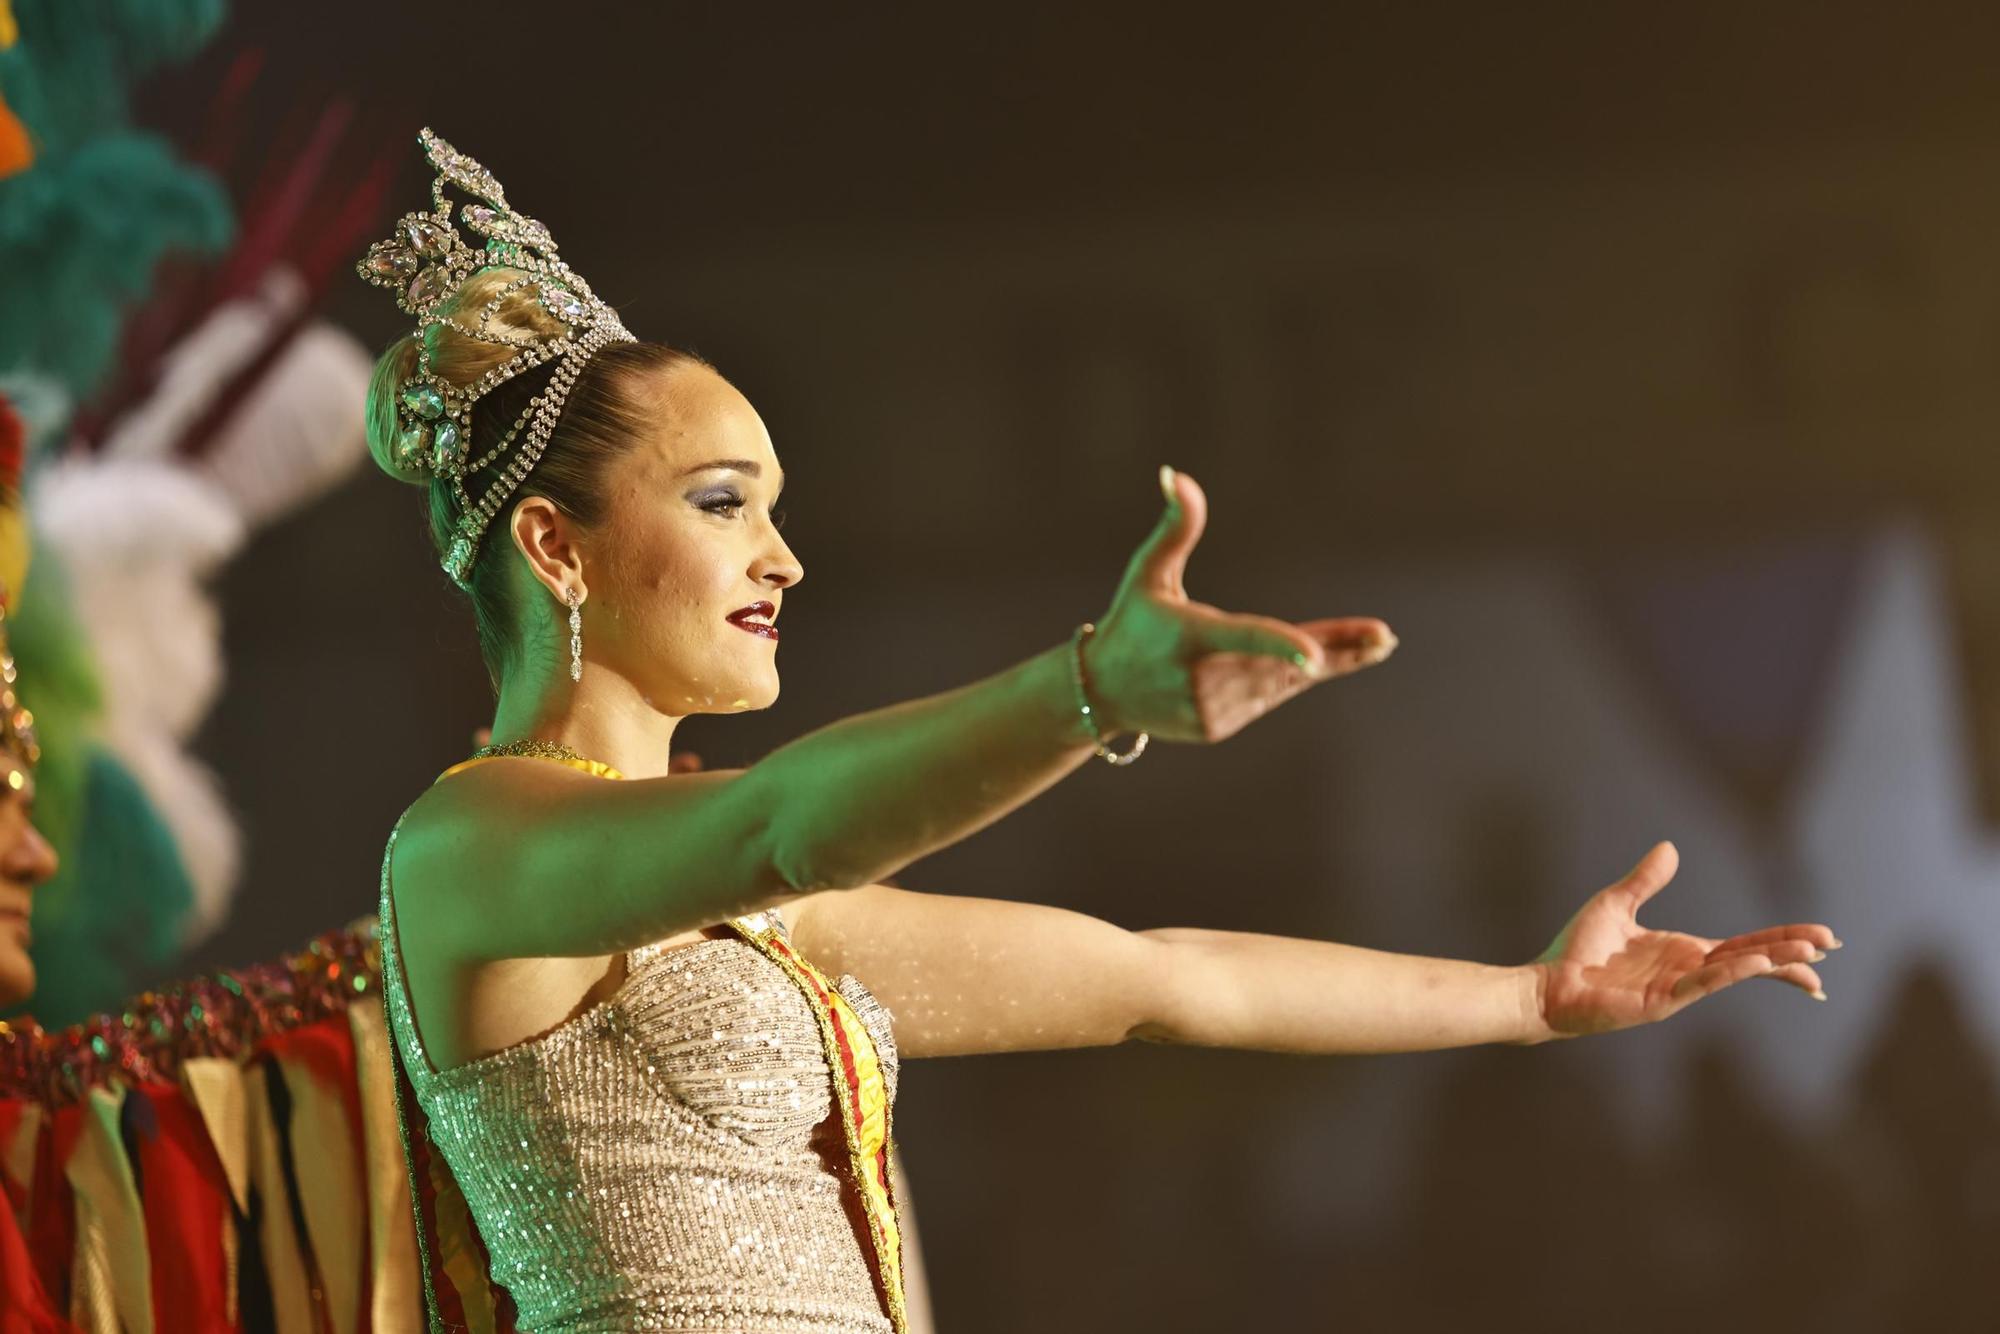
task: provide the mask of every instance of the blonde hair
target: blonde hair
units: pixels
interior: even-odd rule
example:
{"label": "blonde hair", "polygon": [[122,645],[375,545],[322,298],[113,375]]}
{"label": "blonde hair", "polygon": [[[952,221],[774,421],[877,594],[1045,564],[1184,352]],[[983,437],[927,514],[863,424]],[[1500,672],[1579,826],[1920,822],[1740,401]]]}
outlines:
{"label": "blonde hair", "polygon": [[[603,475],[608,465],[630,448],[648,423],[647,400],[635,391],[644,377],[683,365],[708,365],[698,355],[663,343],[612,343],[593,354],[571,389],[542,456],[508,500],[507,514],[520,499],[541,495],[582,526],[596,524],[604,512]],[[468,386],[527,347],[560,338],[568,328],[543,306],[529,285],[502,296],[485,329],[507,341],[506,345],[472,337],[444,323],[424,332],[432,374],[456,386]],[[418,367],[419,335],[412,332],[393,342],[377,361],[366,398],[365,417],[368,446],[379,468],[401,481],[427,487],[431,541],[440,556],[449,549],[459,515],[452,489],[426,472],[405,468],[396,461],[397,398],[401,385]],[[468,581],[485,662],[496,690],[517,653],[521,619],[505,577],[503,553],[512,549],[498,516],[479,547]],[[481,397],[473,407],[468,458],[487,454],[553,373],[554,362],[519,375]],[[515,268],[495,267],[475,271],[440,307],[438,313],[475,328],[479,311],[512,282],[530,275]],[[510,463],[505,453],[480,472],[466,476],[466,490],[476,496]]]}

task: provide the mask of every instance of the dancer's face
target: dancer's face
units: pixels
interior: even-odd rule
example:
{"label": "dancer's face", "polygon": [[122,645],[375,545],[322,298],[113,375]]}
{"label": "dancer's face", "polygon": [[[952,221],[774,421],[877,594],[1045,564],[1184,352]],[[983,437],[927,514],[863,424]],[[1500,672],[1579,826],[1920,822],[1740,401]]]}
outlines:
{"label": "dancer's face", "polygon": [[35,973],[29,956],[31,895],[34,887],[55,874],[57,855],[32,822],[36,780],[26,763],[17,755],[0,750],[0,1007],[15,1005],[27,999],[34,989]]}
{"label": "dancer's face", "polygon": [[780,535],[774,511],[784,478],[764,424],[749,402],[721,376],[701,365],[680,365],[647,382],[648,410],[657,427],[612,466],[605,519],[583,542],[588,598],[584,611],[585,663],[601,662],[639,685],[654,708],[674,715],[767,708],[779,695],[775,627],[759,631],[754,622],[775,622],[787,591],[801,581],[803,568]]}

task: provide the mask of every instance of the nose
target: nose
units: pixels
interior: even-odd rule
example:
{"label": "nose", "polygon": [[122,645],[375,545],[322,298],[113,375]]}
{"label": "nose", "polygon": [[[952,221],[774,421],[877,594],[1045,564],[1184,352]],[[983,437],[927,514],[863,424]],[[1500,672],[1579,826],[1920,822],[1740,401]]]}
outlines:
{"label": "nose", "polygon": [[773,530],[771,548],[761,555],[751,571],[753,579],[775,588],[787,588],[795,586],[803,580],[803,567],[789,547]]}
{"label": "nose", "polygon": [[30,887],[48,880],[54,876],[58,867],[58,857],[53,847],[31,822],[22,819],[14,839],[0,858],[0,869],[9,879]]}

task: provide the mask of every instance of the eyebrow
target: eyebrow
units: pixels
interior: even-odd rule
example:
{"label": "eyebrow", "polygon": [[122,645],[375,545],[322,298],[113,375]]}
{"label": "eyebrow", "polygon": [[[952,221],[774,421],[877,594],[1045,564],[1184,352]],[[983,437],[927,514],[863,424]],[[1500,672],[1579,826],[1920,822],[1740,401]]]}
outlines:
{"label": "eyebrow", "polygon": [[[699,472],[711,470],[729,470],[742,473],[753,478],[759,478],[762,474],[761,466],[758,461],[747,459],[715,459],[683,470],[677,477],[684,477]],[[782,487],[783,475],[781,471],[778,478]]]}

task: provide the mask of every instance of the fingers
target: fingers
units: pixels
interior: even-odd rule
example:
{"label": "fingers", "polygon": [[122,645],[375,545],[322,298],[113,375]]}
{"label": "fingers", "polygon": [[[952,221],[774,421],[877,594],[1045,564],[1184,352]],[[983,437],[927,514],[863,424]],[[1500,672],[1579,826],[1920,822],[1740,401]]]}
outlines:
{"label": "fingers", "polygon": [[1189,556],[1202,535],[1206,520],[1206,496],[1193,478],[1162,465],[1159,482],[1167,506],[1155,528],[1134,555],[1126,573],[1126,584],[1140,584],[1158,593],[1180,599],[1186,598],[1183,577]]}
{"label": "fingers", "polygon": [[1382,662],[1393,653],[1399,642],[1392,630],[1383,622],[1375,618],[1349,617],[1321,619],[1300,623],[1297,628],[1314,638],[1321,645],[1329,675],[1345,675]]}
{"label": "fingers", "polygon": [[1246,614],[1222,614],[1200,631],[1200,644],[1203,653],[1237,653],[1281,658],[1294,661],[1313,677],[1325,675],[1328,669],[1327,655],[1319,640],[1302,628],[1277,618]]}
{"label": "fingers", "polygon": [[1762,944],[1739,944],[1733,941],[1724,941],[1709,949],[1704,956],[1704,962],[1712,962],[1720,958],[1739,953],[1756,953],[1765,955],[1778,964],[1799,962],[1814,963],[1824,960],[1828,955],[1809,939],[1790,939],[1773,941]]}
{"label": "fingers", "polygon": [[1842,947],[1842,943],[1834,934],[1831,928],[1822,924],[1810,923],[1774,926],[1727,938],[1716,945],[1715,950],[1749,947],[1758,947],[1782,941],[1801,940],[1809,942],[1821,950],[1831,951]]}
{"label": "fingers", "polygon": [[1821,980],[1815,970],[1803,963],[1778,966],[1764,976],[1798,987],[1816,1000],[1826,1000],[1826,995]]}
{"label": "fingers", "polygon": [[1820,977],[1809,964],[1802,962],[1777,962],[1762,954],[1750,951],[1731,955],[1694,970],[1677,980],[1672,989],[1673,999],[1686,1004],[1710,995],[1736,983],[1754,978],[1769,978],[1797,987],[1816,1000],[1824,1001],[1827,997]]}
{"label": "fingers", "polygon": [[1637,910],[1672,879],[1678,868],[1678,852],[1672,843],[1664,841],[1655,845],[1614,888],[1626,895],[1632,912],[1636,914]]}
{"label": "fingers", "polygon": [[1684,975],[1674,983],[1671,992],[1674,999],[1687,1002],[1700,999],[1735,983],[1771,972],[1771,961],[1761,954],[1747,953],[1732,956],[1703,966]]}

